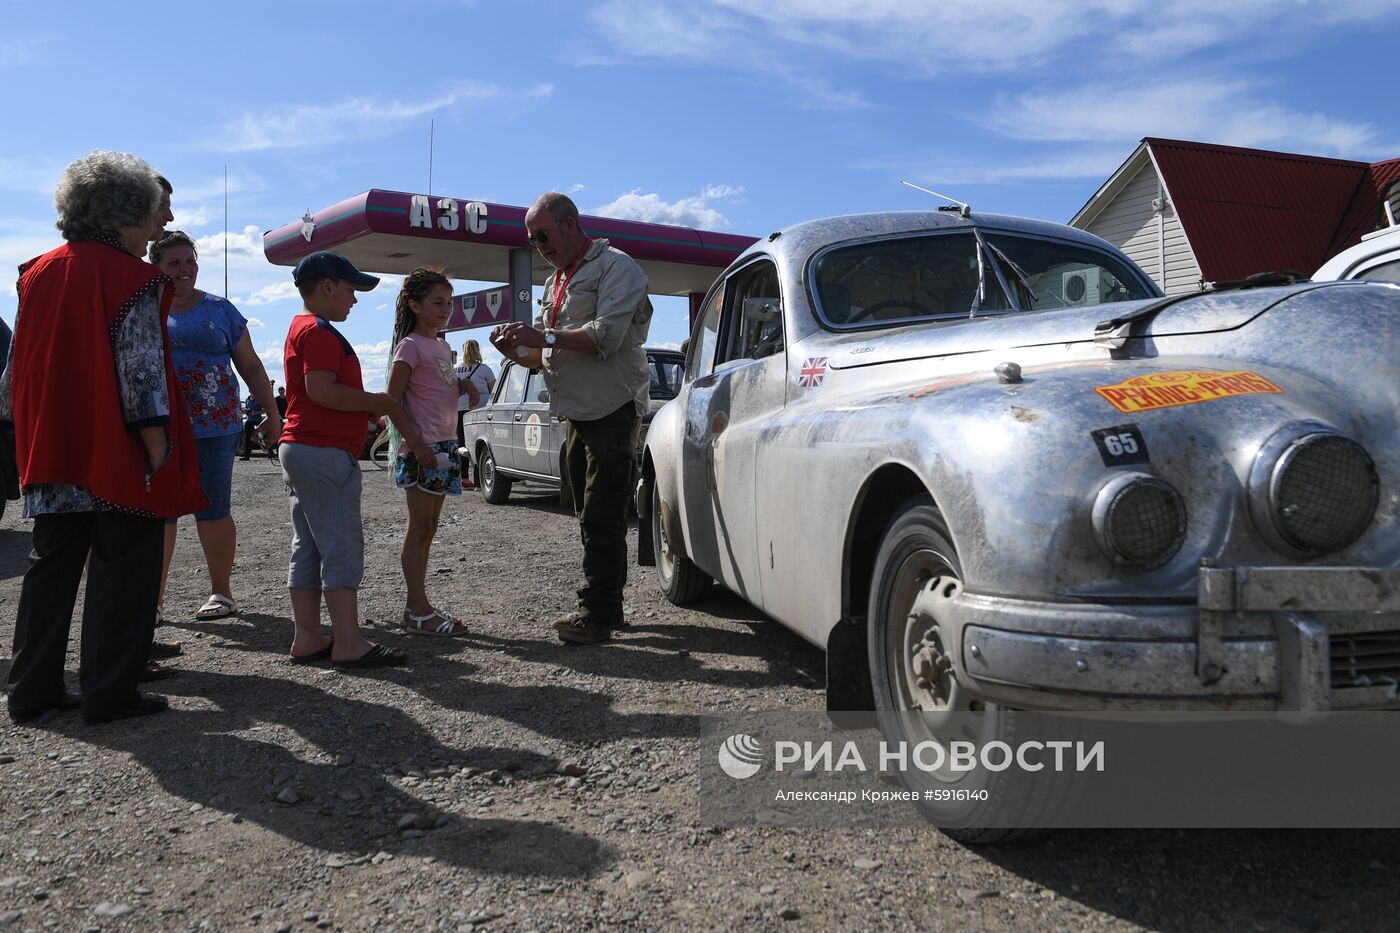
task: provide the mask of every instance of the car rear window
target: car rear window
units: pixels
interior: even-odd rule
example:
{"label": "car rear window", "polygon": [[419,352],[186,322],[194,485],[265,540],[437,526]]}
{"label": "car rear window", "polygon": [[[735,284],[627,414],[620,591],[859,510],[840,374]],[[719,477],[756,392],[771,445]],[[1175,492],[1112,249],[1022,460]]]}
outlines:
{"label": "car rear window", "polygon": [[813,270],[819,312],[825,323],[839,327],[886,326],[916,320],[978,317],[987,314],[1093,304],[1150,296],[1144,283],[1116,258],[1077,244],[1005,235],[983,235],[984,249],[974,234],[968,231],[881,239],[835,248],[819,255]]}

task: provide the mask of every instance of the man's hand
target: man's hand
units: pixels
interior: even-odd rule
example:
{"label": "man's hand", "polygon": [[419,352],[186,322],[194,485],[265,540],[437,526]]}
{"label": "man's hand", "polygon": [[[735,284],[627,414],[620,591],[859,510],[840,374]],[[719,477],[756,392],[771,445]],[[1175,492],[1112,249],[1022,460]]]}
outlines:
{"label": "man's hand", "polygon": [[426,442],[419,438],[409,442],[410,450],[421,467],[429,469],[434,469],[438,467],[437,454]]}

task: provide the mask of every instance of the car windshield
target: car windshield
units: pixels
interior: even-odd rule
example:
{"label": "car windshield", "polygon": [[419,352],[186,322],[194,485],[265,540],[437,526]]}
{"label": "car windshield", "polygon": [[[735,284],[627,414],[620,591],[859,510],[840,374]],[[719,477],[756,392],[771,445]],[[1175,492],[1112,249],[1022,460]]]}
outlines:
{"label": "car windshield", "polygon": [[1083,305],[1150,297],[1136,276],[1114,257],[1077,244],[1004,235],[978,236],[971,231],[884,239],[837,248],[820,255],[813,270],[820,315],[831,326],[884,325],[926,319],[975,317],[987,314]]}
{"label": "car windshield", "polygon": [[684,376],[684,357],[654,357],[650,359],[651,380],[649,398],[668,400],[675,397],[678,393]]}

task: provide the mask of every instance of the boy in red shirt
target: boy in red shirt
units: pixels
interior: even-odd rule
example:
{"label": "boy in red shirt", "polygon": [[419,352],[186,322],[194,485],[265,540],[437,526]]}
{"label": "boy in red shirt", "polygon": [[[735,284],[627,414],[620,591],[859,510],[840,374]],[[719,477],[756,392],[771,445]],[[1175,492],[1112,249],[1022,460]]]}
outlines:
{"label": "boy in red shirt", "polygon": [[[292,322],[283,351],[288,404],[278,453],[290,497],[293,533],[288,582],[294,620],[292,659],[302,663],[328,659],[338,668],[374,668],[401,665],[408,659],[404,652],[368,642],[358,627],[357,591],[363,576],[363,538],[360,508],[361,476],[358,460],[369,416],[387,415],[423,463],[436,457],[412,426],[399,403],[386,394],[364,392],[359,361],[351,345],[333,325],[346,320],[358,292],[375,288],[379,278],[359,272],[345,257],[331,252],[316,252],[302,259],[292,274],[305,306]],[[320,603],[324,595],[334,638],[327,638],[320,626]]]}

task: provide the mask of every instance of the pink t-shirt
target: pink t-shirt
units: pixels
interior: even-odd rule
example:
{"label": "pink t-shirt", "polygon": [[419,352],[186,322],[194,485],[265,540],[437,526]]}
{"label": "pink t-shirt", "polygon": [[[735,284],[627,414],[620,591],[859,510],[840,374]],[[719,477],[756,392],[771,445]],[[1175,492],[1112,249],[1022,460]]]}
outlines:
{"label": "pink t-shirt", "polygon": [[[406,363],[412,370],[405,392],[403,403],[409,417],[424,441],[430,444],[455,439],[458,397],[456,376],[451,360],[451,351],[444,341],[410,332],[397,346],[392,360]],[[408,453],[407,442],[400,442],[398,454]]]}

